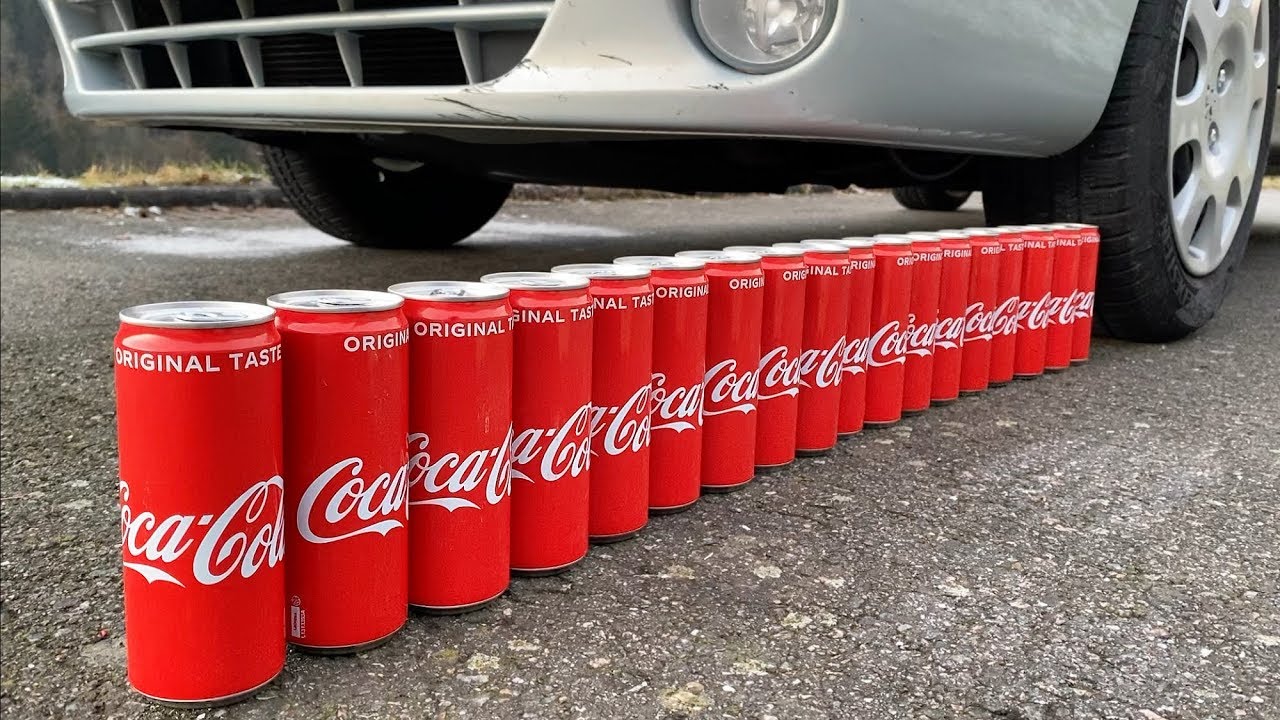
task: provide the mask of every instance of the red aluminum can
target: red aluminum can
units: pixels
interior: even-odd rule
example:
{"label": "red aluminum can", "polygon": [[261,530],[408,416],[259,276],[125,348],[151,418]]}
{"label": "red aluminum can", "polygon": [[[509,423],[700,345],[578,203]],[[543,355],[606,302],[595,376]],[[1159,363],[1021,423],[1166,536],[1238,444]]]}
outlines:
{"label": "red aluminum can", "polygon": [[802,348],[806,293],[805,279],[807,274],[803,247],[730,246],[725,251],[746,253],[759,257],[764,278],[764,293],[761,341],[761,358],[758,372],[757,419],[755,462],[758,471],[789,465],[796,457],[796,434],[800,388],[800,357]]}
{"label": "red aluminum can", "polygon": [[840,396],[840,408],[837,426],[838,436],[847,438],[862,431],[865,413],[867,360],[871,329],[871,309],[875,280],[875,255],[873,251],[874,239],[851,237],[835,241],[848,250],[850,259],[850,296],[845,348],[842,359],[843,373]]}
{"label": "red aluminum can", "polygon": [[551,271],[589,278],[593,307],[591,465],[590,509],[588,531],[591,542],[608,543],[634,537],[648,523],[650,463],[650,426],[654,295],[648,268],[604,263],[559,265]]}
{"label": "red aluminum can", "polygon": [[831,241],[814,240],[801,243],[807,270],[803,341],[800,366],[801,384],[799,399],[799,415],[795,439],[797,454],[804,456],[822,455],[829,452],[837,443],[843,373],[852,275],[849,249]]}
{"label": "red aluminum can", "polygon": [[960,394],[972,394],[986,390],[989,384],[992,339],[994,334],[994,321],[1002,246],[999,240],[1000,231],[983,228],[972,228],[964,230],[969,236],[971,250],[969,300],[966,315],[961,361]]}
{"label": "red aluminum can", "polygon": [[408,545],[406,495],[409,359],[409,332],[399,295],[361,290],[306,290],[273,295],[266,302],[274,308],[285,357],[283,371],[286,536],[289,558],[286,567],[289,642],[304,650],[325,653],[356,652],[387,641],[407,620]]}
{"label": "red aluminum can", "polygon": [[1079,251],[1079,268],[1077,290],[1072,307],[1074,314],[1073,336],[1071,360],[1072,364],[1082,364],[1089,360],[1093,322],[1097,269],[1100,247],[1100,233],[1097,226],[1082,224],[1070,224],[1065,227],[1080,230]]}
{"label": "red aluminum can", "polygon": [[904,373],[903,414],[916,414],[927,410],[932,400],[935,337],[939,311],[942,262],[941,238],[927,233],[911,233],[912,242],[911,247],[913,259],[910,312],[908,318],[908,339]]}
{"label": "red aluminum can", "polygon": [[1073,301],[1078,290],[1080,245],[1081,234],[1080,230],[1055,224],[1052,229],[1054,235],[1053,268],[1051,282],[1052,299],[1049,304],[1049,322],[1046,340],[1045,370],[1058,371],[1067,369],[1071,363],[1074,337],[1075,310]]}
{"label": "red aluminum can", "polygon": [[871,324],[872,331],[868,349],[865,426],[891,426],[901,420],[905,372],[906,353],[909,336],[908,322],[910,307],[913,261],[911,248],[912,238],[901,235],[877,235],[873,249],[876,263],[874,292],[872,297]]}
{"label": "red aluminum can", "polygon": [[1025,244],[1022,233],[1019,229],[1002,227],[998,238],[1002,246],[1000,255],[996,297],[992,327],[991,354],[989,376],[989,384],[993,386],[1003,385],[1011,382],[1014,376],[1014,361],[1021,289],[1023,256]]}
{"label": "red aluminum can", "polygon": [[747,253],[719,251],[684,251],[676,255],[705,261],[709,286],[709,301],[703,412],[704,421],[701,483],[704,492],[728,492],[744,486],[754,477],[758,370],[761,356],[761,337],[764,294],[764,279],[759,258]]}
{"label": "red aluminum can", "polygon": [[939,268],[939,310],[934,332],[933,365],[930,389],[930,404],[944,405],[955,401],[959,395],[963,337],[967,309],[970,277],[971,251],[967,233],[957,230],[944,230],[935,232],[918,234],[932,237],[938,240],[942,258]]}
{"label": "red aluminum can", "polygon": [[408,507],[409,525],[408,603],[429,613],[446,614],[465,612],[486,605],[507,590],[510,580],[512,389],[514,318],[507,289],[492,284],[448,281],[422,281],[397,284],[388,290],[405,298],[404,311],[410,327]]}
{"label": "red aluminum can", "polygon": [[592,321],[592,303],[586,277],[544,272],[503,272],[483,276],[480,280],[508,288],[515,319],[513,342],[512,405],[513,423],[511,509],[511,573],[524,576],[552,575],[565,571],[583,559],[588,551]]}
{"label": "red aluminum can", "polygon": [[702,403],[709,289],[703,262],[695,259],[657,256],[632,256],[615,259],[615,263],[649,268],[654,292],[654,331],[650,426],[649,514],[667,514],[681,511],[693,505],[700,496],[702,440]]}
{"label": "red aluminum can", "polygon": [[281,347],[271,308],[246,303],[176,302],[133,307],[122,311],[114,351],[119,453],[125,635],[129,683],[142,695],[170,705],[211,705],[242,699],[273,680],[283,667],[286,653],[285,627],[284,508]]}
{"label": "red aluminum can", "polygon": [[1024,243],[1022,278],[1018,316],[1018,328],[1015,340],[1015,377],[1026,378],[1042,375],[1045,368],[1047,333],[1052,292],[1052,277],[1054,253],[1054,235],[1052,229],[1042,226],[1021,227]]}

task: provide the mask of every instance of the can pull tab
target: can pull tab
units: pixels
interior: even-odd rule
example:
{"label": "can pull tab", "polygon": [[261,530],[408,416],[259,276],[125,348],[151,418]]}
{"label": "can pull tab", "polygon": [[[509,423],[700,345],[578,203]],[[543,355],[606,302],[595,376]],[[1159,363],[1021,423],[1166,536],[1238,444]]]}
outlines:
{"label": "can pull tab", "polygon": [[248,315],[243,313],[202,310],[188,310],[172,314],[172,318],[180,322],[197,324],[218,323],[248,319]]}
{"label": "can pull tab", "polygon": [[434,297],[463,297],[467,295],[467,289],[460,287],[435,287],[426,291],[423,295]]}
{"label": "can pull tab", "polygon": [[319,306],[330,307],[367,307],[370,303],[366,298],[346,296],[322,296],[314,299],[314,303]]}

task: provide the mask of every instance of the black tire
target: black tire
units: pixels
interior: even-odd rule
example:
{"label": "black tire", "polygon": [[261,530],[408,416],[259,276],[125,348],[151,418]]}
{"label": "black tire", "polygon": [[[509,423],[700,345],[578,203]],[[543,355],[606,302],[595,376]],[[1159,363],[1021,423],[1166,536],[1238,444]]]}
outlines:
{"label": "black tire", "polygon": [[950,190],[934,186],[923,185],[894,188],[892,192],[893,196],[902,207],[915,210],[949,212],[959,209],[970,197],[971,192],[965,191]]}
{"label": "black tire", "polygon": [[[1141,0],[1110,98],[1096,129],[1081,145],[1059,156],[1042,160],[991,160],[984,174],[984,205],[988,222],[992,225],[1076,221],[1099,225],[1103,239],[1099,264],[1096,312],[1099,329],[1113,336],[1137,341],[1162,342],[1182,338],[1207,323],[1223,302],[1245,248],[1255,212],[1269,146],[1267,134],[1263,131],[1257,172],[1238,231],[1224,260],[1212,273],[1198,277],[1188,272],[1179,255],[1172,226],[1167,150],[1175,65],[1186,3],[1167,0]],[[1275,87],[1280,24],[1279,0],[1269,1],[1270,87]],[[1270,128],[1276,101],[1272,92],[1267,100],[1264,128]]]}
{"label": "black tire", "polygon": [[463,240],[485,225],[501,208],[513,185],[425,167],[402,173],[382,169],[368,159],[264,146],[263,155],[268,171],[290,205],[307,223],[328,234],[364,247],[395,249],[444,248]]}

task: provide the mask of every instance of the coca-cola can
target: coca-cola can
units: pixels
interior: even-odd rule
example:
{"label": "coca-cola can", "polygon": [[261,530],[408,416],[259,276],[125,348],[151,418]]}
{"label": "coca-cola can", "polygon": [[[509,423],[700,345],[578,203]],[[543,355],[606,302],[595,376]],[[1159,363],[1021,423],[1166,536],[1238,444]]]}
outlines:
{"label": "coca-cola can", "polygon": [[404,311],[410,328],[408,507],[409,525],[408,599],[410,606],[431,614],[451,614],[474,610],[491,602],[507,590],[510,581],[511,511],[512,386],[514,318],[507,289],[493,284],[451,281],[418,281],[392,285],[389,290],[405,299]]}
{"label": "coca-cola can", "polygon": [[838,437],[848,438],[862,431],[865,416],[867,360],[871,329],[871,308],[875,282],[875,259],[873,238],[849,237],[834,241],[848,250],[850,261],[850,295],[845,347],[842,362],[843,372],[840,395],[840,409],[837,425]]}
{"label": "coca-cola can", "polygon": [[1059,371],[1067,369],[1071,363],[1074,338],[1075,309],[1074,304],[1078,292],[1081,233],[1078,228],[1054,224],[1051,228],[1054,234],[1053,268],[1051,280],[1052,299],[1049,304],[1049,324],[1046,338],[1045,369],[1049,371]]}
{"label": "coca-cola can", "polygon": [[709,288],[703,261],[690,258],[655,256],[630,256],[616,259],[617,264],[647,267],[651,273],[650,281],[654,291],[654,331],[650,426],[649,513],[653,515],[679,512],[692,506],[700,496],[702,441],[702,404]]}
{"label": "coca-cola can", "polygon": [[807,274],[803,247],[731,246],[724,249],[730,252],[744,252],[759,257],[764,280],[761,344],[761,357],[758,374],[757,417],[755,464],[758,471],[766,472],[790,464],[796,457],[796,434],[800,388],[800,369],[805,311],[805,279]]}
{"label": "coca-cola can", "polygon": [[954,402],[959,396],[965,322],[968,310],[972,252],[968,235],[961,230],[943,230],[930,234],[938,239],[942,256],[940,268],[939,310],[934,336],[933,373],[931,389],[931,404],[944,405]]}
{"label": "coca-cola can", "polygon": [[137,306],[122,311],[114,348],[119,463],[126,657],[129,682],[142,695],[167,704],[199,706],[230,703],[248,696],[277,677],[285,662],[284,479],[281,344],[270,307],[244,303],[196,301]]}
{"label": "coca-cola can", "polygon": [[913,262],[907,350],[904,370],[903,413],[908,415],[920,413],[928,409],[932,401],[934,350],[940,300],[942,254],[941,237],[925,233],[909,233]]}
{"label": "coca-cola can", "polygon": [[1054,234],[1051,228],[1040,226],[1021,227],[1024,244],[1022,277],[1018,315],[1018,327],[1015,340],[1015,377],[1026,378],[1039,376],[1044,373],[1048,323],[1052,293],[1052,276],[1054,253]]}
{"label": "coca-cola can", "polygon": [[875,255],[875,284],[871,306],[871,336],[868,349],[865,426],[880,427],[894,424],[901,420],[907,346],[909,339],[909,322],[913,261],[911,246],[914,239],[904,235],[876,235],[873,251]]}
{"label": "coca-cola can", "polygon": [[1002,247],[1000,255],[996,297],[992,328],[991,353],[989,375],[989,385],[998,386],[1012,382],[1014,375],[1014,360],[1021,293],[1022,267],[1025,244],[1021,229],[1003,227],[996,229],[1001,233],[998,237]]}
{"label": "coca-cola can", "polygon": [[289,642],[306,651],[339,654],[366,649],[386,641],[406,623],[408,551],[406,493],[409,369],[409,332],[400,297],[390,293],[359,290],[305,290],[272,295],[266,302],[274,309],[286,360],[283,366],[286,542],[290,556],[286,566]]}
{"label": "coca-cola can", "polygon": [[1098,226],[1073,223],[1063,226],[1080,231],[1079,246],[1079,261],[1077,290],[1071,303],[1074,319],[1071,364],[1081,364],[1087,362],[1089,358],[1093,325],[1095,295],[1100,244],[1100,234]]}
{"label": "coca-cola can", "polygon": [[593,304],[591,463],[590,509],[588,530],[591,541],[600,544],[620,541],[634,536],[648,523],[650,463],[650,428],[654,295],[648,268],[606,263],[560,265],[551,271],[588,277]]}
{"label": "coca-cola can", "polygon": [[996,303],[1002,245],[999,239],[1000,231],[984,228],[970,228],[965,230],[969,237],[971,250],[969,296],[969,303],[967,307],[961,359],[960,393],[967,394],[982,392],[988,388],[990,376],[991,346],[994,333]]}
{"label": "coca-cola can", "polygon": [[480,281],[507,287],[515,320],[513,341],[512,406],[513,430],[511,480],[511,573],[525,577],[559,574],[581,561],[588,551],[590,438],[592,375],[592,302],[586,277],[556,273],[535,272],[503,272],[483,276]]}
{"label": "coca-cola can", "polygon": [[852,276],[849,249],[833,241],[812,240],[799,243],[804,250],[804,262],[807,270],[803,341],[800,362],[801,381],[796,439],[796,450],[799,455],[811,456],[827,454],[837,443],[845,350]]}
{"label": "coca-cola can", "polygon": [[749,253],[721,251],[683,251],[676,256],[704,260],[709,284],[709,300],[703,408],[704,425],[701,484],[703,492],[729,492],[745,486],[754,477],[758,370],[761,356],[761,337],[764,296],[764,279],[759,258]]}

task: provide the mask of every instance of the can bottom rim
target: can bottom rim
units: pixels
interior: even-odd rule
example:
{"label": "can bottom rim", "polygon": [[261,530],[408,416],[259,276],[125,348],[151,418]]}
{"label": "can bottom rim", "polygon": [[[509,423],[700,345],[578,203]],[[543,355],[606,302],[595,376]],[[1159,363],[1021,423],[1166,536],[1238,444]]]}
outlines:
{"label": "can bottom rim", "polygon": [[1073,366],[1082,365],[1088,363],[1090,359],[1087,357],[1083,358],[1072,358],[1070,362]]}
{"label": "can bottom rim", "polygon": [[586,552],[582,556],[568,563],[558,566],[546,568],[518,568],[512,567],[511,572],[513,576],[528,578],[545,577],[557,575],[565,572],[571,569],[585,559]]}
{"label": "can bottom rim", "polygon": [[922,414],[928,410],[928,406],[921,408],[903,408],[902,412],[904,416],[914,416]]}
{"label": "can bottom rim", "polygon": [[796,452],[798,457],[810,458],[813,457],[819,457],[831,454],[834,449],[834,445],[830,447],[819,449],[803,449],[797,448]]}
{"label": "can bottom rim", "polygon": [[878,429],[890,427],[898,424],[902,421],[899,419],[886,421],[868,421],[864,420],[864,428],[869,429]]}
{"label": "can bottom rim", "polygon": [[405,627],[408,618],[390,633],[376,639],[356,644],[340,646],[321,646],[307,645],[290,641],[291,645],[300,651],[312,655],[343,655],[352,654],[375,648],[384,644],[390,640]]}
{"label": "can bottom rim", "polygon": [[735,492],[742,489],[754,480],[754,476],[737,484],[725,485],[702,485],[700,490],[704,493],[717,494],[725,494]]}
{"label": "can bottom rim", "polygon": [[953,397],[949,398],[937,398],[931,399],[931,406],[937,405],[938,406],[945,406],[953,404],[957,401],[958,397]]}
{"label": "can bottom rim", "polygon": [[837,438],[841,441],[846,441],[854,438],[862,433],[861,429],[853,431],[838,433]]}
{"label": "can bottom rim", "polygon": [[144,692],[131,684],[134,691],[151,701],[164,706],[182,709],[211,708],[225,706],[241,702],[277,680],[284,668],[283,662],[278,670],[274,672],[269,679],[254,687],[228,695],[214,698],[197,700],[180,700],[161,697]]}
{"label": "can bottom rim", "polygon": [[695,499],[685,504],[676,506],[650,507],[649,512],[651,516],[655,516],[672,515],[687,511],[697,504],[698,498]]}
{"label": "can bottom rim", "polygon": [[633,530],[618,534],[604,535],[589,535],[589,542],[598,545],[606,545],[624,541],[635,537],[647,527],[648,523],[646,520],[646,523]]}
{"label": "can bottom rim", "polygon": [[409,603],[409,608],[415,612],[428,615],[454,615],[468,613],[482,608],[492,603],[504,595],[510,588],[509,584],[496,594],[482,600],[466,604],[449,606],[438,606]]}

